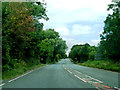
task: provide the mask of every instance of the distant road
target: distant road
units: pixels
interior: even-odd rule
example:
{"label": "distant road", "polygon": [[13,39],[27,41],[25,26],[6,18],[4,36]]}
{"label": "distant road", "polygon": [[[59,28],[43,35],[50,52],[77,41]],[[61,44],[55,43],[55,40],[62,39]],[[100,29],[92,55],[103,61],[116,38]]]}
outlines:
{"label": "distant road", "polygon": [[[24,74],[24,75],[17,78],[11,80],[3,84],[3,88],[94,88],[100,90],[101,90],[100,88],[104,89],[118,88],[118,73],[109,71],[103,70],[92,68],[81,66],[74,64],[68,59],[64,59],[62,60],[56,64],[49,65],[42,67],[41,68],[34,71],[29,72],[28,74]],[[114,90],[116,89],[112,89]]]}

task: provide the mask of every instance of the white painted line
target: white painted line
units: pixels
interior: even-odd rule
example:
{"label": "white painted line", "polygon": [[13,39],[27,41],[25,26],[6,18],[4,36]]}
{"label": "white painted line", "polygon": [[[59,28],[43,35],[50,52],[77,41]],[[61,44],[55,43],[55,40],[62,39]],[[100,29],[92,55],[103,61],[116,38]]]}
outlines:
{"label": "white painted line", "polygon": [[86,75],[85,76],[90,78],[91,79],[98,81],[99,83],[103,83],[103,82],[90,76]]}
{"label": "white painted line", "polygon": [[86,81],[76,75],[74,75],[74,76],[83,81],[86,82]]}
{"label": "white painted line", "polygon": [[116,87],[113,88],[120,90],[120,88]]}
{"label": "white painted line", "polygon": [[72,72],[68,70],[67,71],[72,74]]}
{"label": "white painted line", "polygon": [[96,88],[98,90],[102,90],[97,87]]}
{"label": "white painted line", "polygon": [[76,70],[74,71],[80,74],[82,74],[82,73]]}
{"label": "white painted line", "polygon": [[21,76],[20,76],[16,78],[12,79],[9,81],[7,82],[11,82],[23,76],[22,74]]}
{"label": "white painted line", "polygon": [[90,78],[99,82],[99,83],[103,83],[103,82],[97,79],[90,77]]}
{"label": "white painted line", "polygon": [[88,77],[90,76],[86,75],[84,76]]}
{"label": "white painted line", "polygon": [[6,84],[4,83],[2,84],[0,84],[0,86],[2,86]]}
{"label": "white painted line", "polygon": [[32,70],[20,76],[10,80],[7,82],[11,82],[15,80],[28,74],[34,71],[35,70]]}
{"label": "white painted line", "polygon": [[[36,69],[32,70],[20,76],[10,80],[7,82],[11,82],[15,80],[28,74],[34,71],[36,71],[34,70]],[[44,66],[42,67],[41,67],[35,70],[37,70],[41,68],[46,67]],[[46,66],[48,66],[47,64]]]}

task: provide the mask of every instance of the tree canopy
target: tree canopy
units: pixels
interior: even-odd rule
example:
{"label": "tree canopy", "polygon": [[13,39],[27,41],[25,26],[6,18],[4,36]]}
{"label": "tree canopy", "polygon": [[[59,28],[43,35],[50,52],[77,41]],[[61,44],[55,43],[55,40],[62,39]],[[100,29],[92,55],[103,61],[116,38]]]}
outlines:
{"label": "tree canopy", "polygon": [[100,35],[101,39],[101,41],[99,45],[99,49],[100,53],[104,54],[105,57],[111,59],[115,61],[119,61],[120,59],[120,2],[115,2],[117,3],[110,4],[107,10],[110,11],[108,10],[112,10],[113,12],[112,14],[108,14],[108,16],[107,16],[105,21],[104,22],[105,24],[103,33]]}
{"label": "tree canopy", "polygon": [[79,62],[77,63],[87,61],[89,59],[90,60],[94,60],[94,56],[96,52],[95,47],[96,46],[90,46],[87,42],[86,44],[80,45],[74,45],[71,49],[70,54],[69,52],[69,57],[75,62]]}
{"label": "tree canopy", "polygon": [[3,2],[2,5],[2,51],[3,55],[2,56],[3,68],[3,72],[6,71],[8,71],[14,69],[19,66],[19,63],[23,65],[24,66],[37,64],[44,63],[54,63],[58,61],[60,59],[66,57],[66,52],[67,46],[65,41],[61,38],[60,37],[59,33],[52,29],[43,30],[44,23],[40,22],[41,19],[48,20],[50,20],[49,19],[46,14],[46,10],[45,3],[43,2]]}

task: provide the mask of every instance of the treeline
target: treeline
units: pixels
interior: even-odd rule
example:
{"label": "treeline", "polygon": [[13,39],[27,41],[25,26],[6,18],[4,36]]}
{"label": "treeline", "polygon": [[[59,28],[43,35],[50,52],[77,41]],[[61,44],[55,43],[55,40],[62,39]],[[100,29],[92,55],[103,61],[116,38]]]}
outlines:
{"label": "treeline", "polygon": [[90,46],[87,42],[86,44],[80,45],[74,45],[71,49],[70,54],[69,52],[69,57],[74,61],[72,62],[78,63],[82,63],[88,60],[94,60],[96,51],[96,47],[94,46]]}
{"label": "treeline", "polygon": [[101,57],[103,56],[104,58],[102,59],[107,60],[109,60],[115,62],[115,63],[120,62],[120,2],[118,2],[108,5],[108,9],[106,10],[112,10],[113,12],[112,14],[108,14],[108,16],[107,16],[105,21],[104,22],[105,24],[103,33],[100,35],[101,39],[101,40],[97,47],[93,46],[91,46],[88,44],[78,45],[74,45],[71,49],[70,54],[69,52],[69,57],[74,61],[80,63],[78,62],[83,62],[89,60],[95,60],[95,55],[97,55]]}
{"label": "treeline", "polygon": [[101,39],[101,41],[100,41],[98,49],[99,53],[103,54],[105,58],[110,59],[116,62],[119,62],[120,60],[120,1],[109,5],[108,9],[106,10],[112,10],[113,12],[112,14],[108,14],[108,17],[107,15],[105,22],[104,20],[104,24],[105,24],[103,33],[100,35]]}
{"label": "treeline", "polygon": [[40,22],[40,19],[49,20],[49,19],[46,14],[46,10],[45,5],[47,3],[41,2],[17,2],[3,2],[2,5],[2,60],[3,72],[5,71],[9,71],[17,68],[30,66],[35,65],[42,63],[46,64],[47,63],[54,63],[58,61],[59,59],[67,57],[66,55],[66,51],[67,47],[66,42],[60,38],[59,33],[52,29],[43,30],[43,28],[44,24]]}

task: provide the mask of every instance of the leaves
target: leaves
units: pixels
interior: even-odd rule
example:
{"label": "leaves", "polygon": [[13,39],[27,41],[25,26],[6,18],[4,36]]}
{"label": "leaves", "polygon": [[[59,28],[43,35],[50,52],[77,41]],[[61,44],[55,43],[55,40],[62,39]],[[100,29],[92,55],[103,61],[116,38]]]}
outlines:
{"label": "leaves", "polygon": [[112,10],[113,12],[114,13],[110,14],[107,16],[105,21],[103,22],[105,23],[104,30],[102,35],[100,35],[101,39],[101,41],[99,47],[99,52],[100,50],[102,54],[103,53],[106,58],[113,59],[115,61],[119,61],[120,59],[120,55],[119,50],[120,52],[120,45],[119,47],[120,43],[120,21],[119,23],[120,19],[120,15],[119,11],[120,12],[119,10],[120,6],[120,2],[116,2],[118,3],[111,4],[109,5],[108,10]]}
{"label": "leaves", "polygon": [[[2,37],[3,41],[2,45],[3,49],[2,50],[3,54],[2,58],[3,62],[3,71],[11,70],[16,68],[21,65],[18,65],[18,63],[21,64],[25,67],[28,65],[33,65],[41,63],[54,63],[60,59],[66,57],[66,52],[65,54],[67,47],[66,42],[60,38],[59,33],[52,29],[43,30],[43,26],[44,24],[39,22],[40,19],[43,19],[48,20],[48,18],[46,14],[46,10],[45,3],[38,2],[34,3],[26,2],[8,2],[10,3],[3,2],[2,12],[3,26],[2,31],[3,36]],[[26,63],[24,64],[24,66],[22,62]]]}

